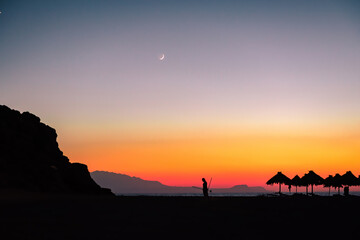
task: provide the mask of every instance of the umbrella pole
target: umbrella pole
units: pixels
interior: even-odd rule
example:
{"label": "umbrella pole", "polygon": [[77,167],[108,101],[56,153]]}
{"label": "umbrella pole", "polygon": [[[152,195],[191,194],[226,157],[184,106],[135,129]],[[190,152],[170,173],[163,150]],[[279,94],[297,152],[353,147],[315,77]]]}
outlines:
{"label": "umbrella pole", "polygon": [[311,193],[313,196],[313,183],[311,186]]}
{"label": "umbrella pole", "polygon": [[296,194],[297,192],[297,185],[296,187]]}
{"label": "umbrella pole", "polygon": [[281,194],[281,183],[279,183],[279,194]]}

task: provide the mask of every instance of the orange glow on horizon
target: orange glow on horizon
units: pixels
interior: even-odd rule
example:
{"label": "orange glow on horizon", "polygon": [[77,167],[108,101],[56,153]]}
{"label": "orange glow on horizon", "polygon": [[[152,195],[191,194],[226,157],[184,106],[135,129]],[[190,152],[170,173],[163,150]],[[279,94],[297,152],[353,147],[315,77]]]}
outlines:
{"label": "orange glow on horizon", "polygon": [[266,181],[278,171],[282,171],[291,178],[297,174],[301,176],[308,171],[312,170],[324,177],[337,172],[342,174],[351,169],[357,177],[360,166],[360,134],[319,134],[315,136],[296,134],[275,133],[267,134],[245,134],[236,136],[229,134],[218,135],[212,134],[200,136],[179,137],[151,139],[147,138],[132,140],[117,139],[108,135],[84,139],[61,141],[61,146],[64,152],[72,162],[81,162],[87,164],[90,171],[101,170],[125,174],[142,178],[146,180],[155,180],[167,185],[178,186],[188,186],[199,185],[202,177],[208,178],[213,177],[213,187],[229,187],[240,184],[246,184],[250,186],[265,186]]}

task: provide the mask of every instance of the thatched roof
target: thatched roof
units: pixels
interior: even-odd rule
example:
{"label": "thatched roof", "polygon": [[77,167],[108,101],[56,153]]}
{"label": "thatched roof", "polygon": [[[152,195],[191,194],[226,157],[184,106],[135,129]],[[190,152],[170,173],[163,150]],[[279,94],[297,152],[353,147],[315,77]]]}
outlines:
{"label": "thatched roof", "polygon": [[330,175],[326,178],[325,178],[323,182],[325,188],[326,187],[332,187],[333,185],[332,186],[333,182],[333,178],[335,178],[331,175]]}
{"label": "thatched roof", "polygon": [[341,175],[337,173],[334,177],[332,182],[332,186],[336,188],[338,188],[342,187],[342,179]]}
{"label": "thatched roof", "polygon": [[357,178],[353,175],[351,171],[347,171],[344,175],[341,176],[341,182],[343,185],[350,186],[354,186],[359,185],[359,181],[358,178]]}
{"label": "thatched roof", "polygon": [[301,178],[297,175],[292,179],[291,180],[291,185],[294,186],[302,186],[301,182]]}
{"label": "thatched roof", "polygon": [[323,181],[324,179],[311,170],[301,178],[301,181],[302,185],[306,186],[309,185],[319,185],[323,184]]}
{"label": "thatched roof", "polygon": [[289,178],[280,172],[279,172],[265,183],[268,185],[271,185],[275,183],[278,184],[285,184],[289,185],[291,181]]}

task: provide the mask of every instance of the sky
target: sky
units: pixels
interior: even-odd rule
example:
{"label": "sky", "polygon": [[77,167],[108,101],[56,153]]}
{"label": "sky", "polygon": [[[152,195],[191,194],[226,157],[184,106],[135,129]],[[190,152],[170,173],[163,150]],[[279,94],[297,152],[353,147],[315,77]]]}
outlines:
{"label": "sky", "polygon": [[213,178],[214,187],[227,187],[240,184],[265,186],[265,182],[279,171],[291,177],[313,170],[324,177],[338,172],[342,174],[350,170],[358,177],[360,170],[360,2],[323,0],[299,1],[234,1],[226,0],[190,1],[154,0],[102,1],[98,0],[78,1],[19,1],[1,0],[0,8],[0,103],[21,111],[30,111],[57,130],[60,148],[72,161],[87,164],[90,171],[101,170],[126,174],[171,185],[185,186],[200,185],[202,177]]}

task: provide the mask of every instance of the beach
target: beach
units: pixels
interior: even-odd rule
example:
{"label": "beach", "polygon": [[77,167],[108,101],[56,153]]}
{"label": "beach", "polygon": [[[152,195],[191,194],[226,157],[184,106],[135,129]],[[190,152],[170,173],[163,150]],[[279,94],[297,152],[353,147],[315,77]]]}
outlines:
{"label": "beach", "polygon": [[0,230],[7,239],[92,239],[151,238],[187,238],[248,239],[281,238],[300,239],[325,239],[342,239],[346,237],[356,237],[360,236],[358,228],[358,217],[360,213],[360,197],[354,196],[347,197],[339,196],[330,197],[316,196],[312,197],[300,196],[271,197],[267,196],[247,197],[213,197],[206,199],[199,197],[172,197],[130,196],[107,197],[93,196],[47,195],[6,196],[2,195],[0,199]]}

